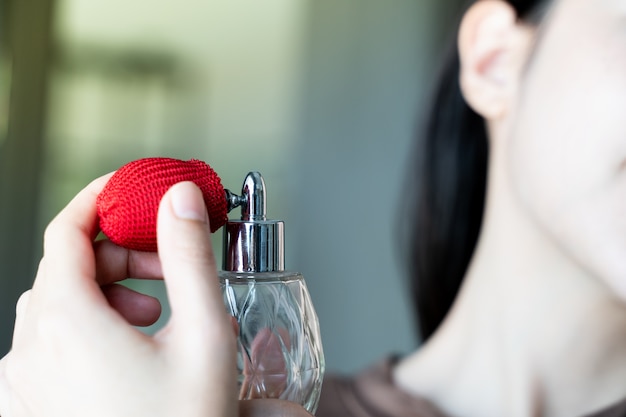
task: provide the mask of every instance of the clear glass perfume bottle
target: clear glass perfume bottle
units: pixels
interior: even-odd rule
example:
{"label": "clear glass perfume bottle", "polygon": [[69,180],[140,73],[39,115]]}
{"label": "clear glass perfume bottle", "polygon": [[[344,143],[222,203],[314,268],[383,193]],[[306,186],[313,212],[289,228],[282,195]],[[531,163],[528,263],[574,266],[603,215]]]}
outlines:
{"label": "clear glass perfume bottle", "polygon": [[313,414],[317,408],[324,370],[324,359],[317,316],[313,307],[303,276],[299,273],[284,271],[284,222],[266,219],[265,183],[258,172],[250,172],[244,182],[241,197],[226,190],[230,210],[238,205],[242,207],[241,220],[230,220],[224,227],[224,250],[223,269],[220,273],[220,281],[224,300],[227,310],[238,323],[238,345],[237,362],[239,374],[240,399],[275,398],[297,402]]}

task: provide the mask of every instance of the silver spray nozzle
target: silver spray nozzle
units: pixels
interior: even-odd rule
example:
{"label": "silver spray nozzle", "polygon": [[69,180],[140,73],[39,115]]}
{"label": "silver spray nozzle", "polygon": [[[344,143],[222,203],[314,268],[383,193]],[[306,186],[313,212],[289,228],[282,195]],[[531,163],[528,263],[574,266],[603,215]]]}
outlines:
{"label": "silver spray nozzle", "polygon": [[241,220],[228,220],[224,228],[224,247],[223,270],[237,272],[268,272],[284,270],[284,225],[283,221],[267,220],[266,215],[266,192],[265,183],[260,173],[251,171],[245,178],[240,196],[226,190],[226,195],[229,212],[236,207],[241,207]]}

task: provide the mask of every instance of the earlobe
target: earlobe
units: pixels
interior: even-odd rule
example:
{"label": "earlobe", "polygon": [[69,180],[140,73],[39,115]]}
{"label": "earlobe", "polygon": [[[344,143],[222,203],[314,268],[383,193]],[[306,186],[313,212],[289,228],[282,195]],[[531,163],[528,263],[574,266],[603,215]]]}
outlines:
{"label": "earlobe", "polygon": [[475,3],[466,13],[461,24],[458,41],[461,66],[460,71],[460,81],[463,94],[468,104],[478,113],[488,120],[496,120],[505,116],[515,96],[532,38],[530,31],[518,22],[515,10],[507,3],[501,0],[483,0]]}

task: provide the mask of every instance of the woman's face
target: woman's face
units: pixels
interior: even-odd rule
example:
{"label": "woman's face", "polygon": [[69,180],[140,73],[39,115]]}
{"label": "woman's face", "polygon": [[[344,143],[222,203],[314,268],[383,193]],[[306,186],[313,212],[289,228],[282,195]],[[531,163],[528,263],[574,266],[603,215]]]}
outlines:
{"label": "woman's face", "polygon": [[590,272],[602,279],[622,300],[626,300],[626,0],[556,0],[539,37],[539,42],[522,81],[514,118],[511,123],[510,140],[507,155],[515,188],[523,204],[566,252]]}

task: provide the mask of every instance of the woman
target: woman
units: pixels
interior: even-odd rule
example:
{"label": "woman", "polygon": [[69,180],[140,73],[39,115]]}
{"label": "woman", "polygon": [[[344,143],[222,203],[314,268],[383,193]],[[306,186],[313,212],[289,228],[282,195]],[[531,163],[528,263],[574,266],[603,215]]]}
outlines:
{"label": "woman", "polygon": [[[626,172],[626,124],[621,113],[626,106],[626,3],[619,0],[574,0],[528,1],[481,0],[465,13],[458,36],[458,66],[448,67],[428,130],[427,141],[419,144],[423,171],[418,171],[415,247],[418,307],[425,346],[405,358],[390,361],[351,380],[327,379],[317,416],[586,416],[626,416],[626,363]],[[47,229],[44,255],[33,289],[19,300],[13,349],[0,363],[0,413],[3,417],[95,415],[112,416],[141,415],[162,416],[308,415],[301,409],[285,402],[236,402],[232,330],[221,303],[203,204],[197,189],[187,182],[173,187],[164,198],[159,211],[159,256],[130,253],[105,242],[92,247],[95,217],[94,200],[106,177],[81,192]],[[138,334],[126,323],[150,322],[159,312],[152,300],[108,284],[131,275],[146,278],[164,276],[173,309],[171,323],[153,339]]]}
{"label": "woman", "polygon": [[412,211],[416,224],[413,235],[414,288],[422,333],[427,342],[419,351],[399,360],[389,360],[352,380],[327,379],[318,417],[341,416],[584,416],[611,407],[597,416],[626,416],[626,375],[626,171],[626,122],[622,113],[626,106],[626,2],[598,0],[515,1],[478,1],[465,13],[458,35],[458,50],[444,72],[423,141],[418,144],[417,155],[421,162],[411,183],[419,184],[419,205]]}

